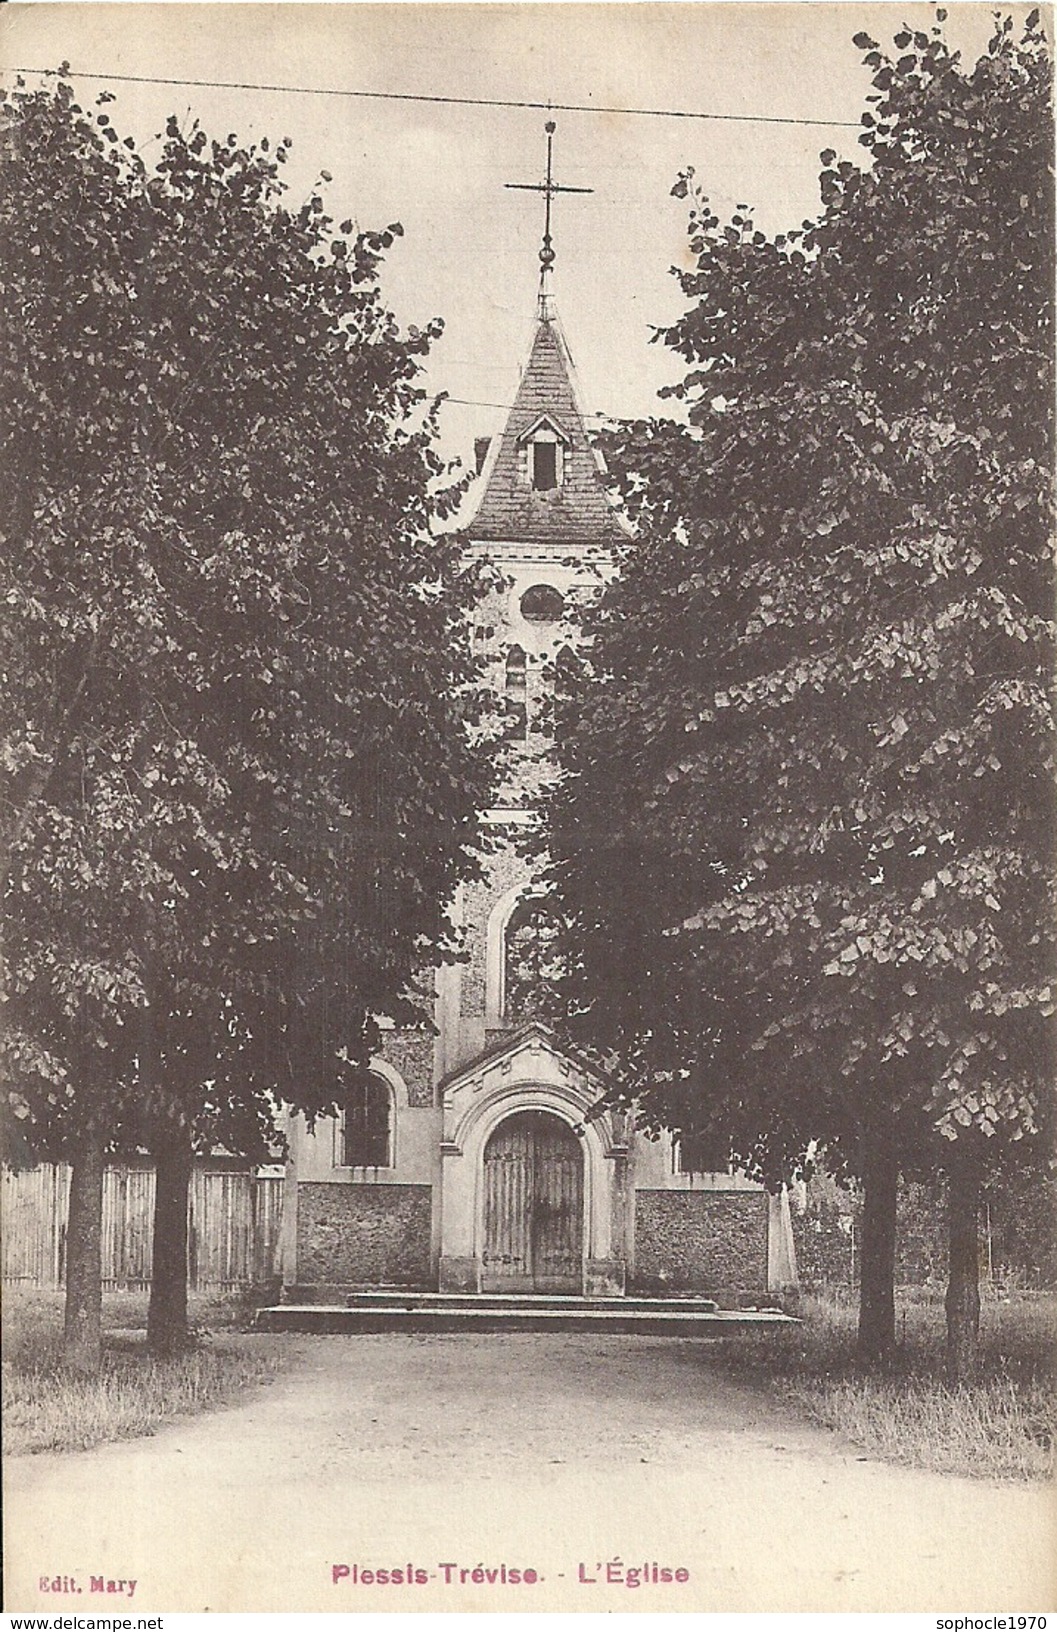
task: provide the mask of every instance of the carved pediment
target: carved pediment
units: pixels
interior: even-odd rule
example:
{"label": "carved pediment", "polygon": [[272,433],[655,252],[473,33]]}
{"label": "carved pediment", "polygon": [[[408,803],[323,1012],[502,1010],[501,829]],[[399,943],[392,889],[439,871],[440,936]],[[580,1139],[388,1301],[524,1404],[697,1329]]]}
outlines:
{"label": "carved pediment", "polygon": [[623,1115],[606,1112],[599,1118],[589,1118],[589,1112],[601,1096],[605,1084],[587,1063],[560,1047],[548,1027],[538,1022],[531,1022],[507,1036],[450,1075],[441,1086],[444,1115],[444,1143],[452,1154],[463,1147],[469,1127],[483,1114],[503,1102],[511,1114],[521,1108],[561,1106],[567,1116],[582,1128],[590,1119],[608,1152],[619,1153],[624,1143]]}
{"label": "carved pediment", "polygon": [[557,420],[551,415],[545,413],[540,415],[516,437],[519,444],[536,439],[541,435],[549,435],[560,441],[567,446],[571,444],[571,437]]}
{"label": "carved pediment", "polygon": [[475,1094],[499,1084],[522,1080],[540,1081],[574,1085],[582,1089],[588,1104],[599,1096],[603,1088],[603,1081],[587,1063],[559,1046],[549,1028],[541,1022],[532,1021],[505,1035],[476,1057],[450,1074],[440,1086],[444,1105],[467,1090]]}

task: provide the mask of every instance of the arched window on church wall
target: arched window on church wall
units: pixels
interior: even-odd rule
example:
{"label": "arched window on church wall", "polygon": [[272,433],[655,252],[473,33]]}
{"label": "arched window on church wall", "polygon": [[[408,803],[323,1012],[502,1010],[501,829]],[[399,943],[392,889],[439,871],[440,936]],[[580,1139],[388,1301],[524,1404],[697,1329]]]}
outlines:
{"label": "arched window on church wall", "polygon": [[551,907],[544,897],[526,896],[517,903],[506,925],[503,953],[503,1018],[509,1023],[519,1023],[541,1016],[547,1009],[547,993],[553,986],[559,972],[556,941],[558,925]]}
{"label": "arched window on church wall", "polygon": [[352,1168],[385,1168],[392,1165],[392,1097],[389,1085],[379,1074],[371,1072],[354,1083],[347,1091],[341,1118],[339,1145],[339,1165]]}
{"label": "arched window on church wall", "polygon": [[527,655],[521,646],[514,644],[508,651],[506,663],[505,692],[511,723],[511,734],[514,740],[525,740],[527,735],[528,717]]}

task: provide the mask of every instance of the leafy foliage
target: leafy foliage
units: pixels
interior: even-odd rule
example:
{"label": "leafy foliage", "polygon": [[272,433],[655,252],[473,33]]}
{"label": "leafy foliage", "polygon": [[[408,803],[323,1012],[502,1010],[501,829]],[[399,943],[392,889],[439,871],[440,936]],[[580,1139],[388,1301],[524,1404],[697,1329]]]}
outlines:
{"label": "leafy foliage", "polygon": [[3,672],[9,1048],[15,1108],[35,1148],[60,1149],[90,1121],[133,1141],[169,1123],[255,1155],[268,1146],[276,1096],[314,1112],[330,1107],[371,1050],[375,1015],[422,1022],[417,971],[455,950],[443,903],[477,861],[476,811],[488,805],[492,764],[475,726],[482,706],[463,628],[479,587],[450,536],[437,531],[456,499],[431,444],[435,425],[416,373],[441,324],[402,335],[380,297],[378,268],[400,230],[337,232],[317,191],[296,209],[282,202],[281,166],[289,143],[246,147],[170,120],[153,170],[115,131],[105,110],[83,109],[61,80],[53,89],[18,88],[1,107],[7,319],[4,330]]}
{"label": "leafy foliage", "polygon": [[1018,44],[1004,21],[984,57],[968,69],[946,48],[941,15],[931,34],[900,32],[897,61],[860,36],[875,84],[861,139],[873,163],[864,171],[824,151],[819,218],[770,241],[744,206],[722,224],[688,173],[675,190],[690,199],[693,270],[680,275],[689,310],[663,337],[689,364],[679,387],[689,424],[656,419],[616,428],[605,450],[639,534],[587,622],[589,661],[568,679],[557,744],[564,775],[548,805],[551,882],[569,928],[563,997],[570,1032],[611,1064],[618,1098],[640,1096],[646,1117],[675,1127],[728,1131],[745,1167],[772,1180],[803,1162],[813,1140],[856,1171],[879,1136],[894,1142],[904,1169],[944,1162],[954,1149],[990,1156],[1045,1139],[1052,1124],[1053,905],[1052,236],[1051,62],[1035,13]]}

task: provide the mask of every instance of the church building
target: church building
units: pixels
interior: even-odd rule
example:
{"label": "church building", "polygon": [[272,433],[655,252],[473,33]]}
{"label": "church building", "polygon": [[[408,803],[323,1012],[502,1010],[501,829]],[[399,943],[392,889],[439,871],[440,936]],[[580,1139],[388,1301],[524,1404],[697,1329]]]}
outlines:
{"label": "church building", "polygon": [[726,1306],[767,1304],[794,1287],[796,1277],[787,1200],[730,1171],[724,1157],[641,1135],[626,1111],[589,1115],[606,1085],[587,1062],[562,1048],[533,1010],[548,950],[548,910],[516,841],[532,817],[533,784],[546,743],[539,716],[548,663],[577,637],[572,608],[579,592],[599,583],[622,525],[604,488],[602,467],[587,435],[571,357],[551,295],[551,197],[549,125],[545,231],[534,339],[505,427],[480,454],[479,501],[464,534],[467,552],[489,558],[504,581],[478,605],[473,638],[520,741],[516,768],[489,819],[498,838],[483,880],[464,887],[453,909],[465,938],[466,961],[436,972],[435,1030],[389,1030],[366,1083],[351,1096],[342,1115],[307,1127],[299,1116],[290,1118],[281,1272],[286,1289],[340,1291],[392,1288],[446,1293],[596,1296],[702,1292]]}

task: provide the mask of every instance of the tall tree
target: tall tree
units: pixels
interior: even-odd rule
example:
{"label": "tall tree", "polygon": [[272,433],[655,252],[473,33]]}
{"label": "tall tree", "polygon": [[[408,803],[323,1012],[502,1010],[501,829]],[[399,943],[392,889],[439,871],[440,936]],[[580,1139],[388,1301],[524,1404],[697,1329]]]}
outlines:
{"label": "tall tree", "polygon": [[1052,1119],[1052,577],[1051,62],[1036,14],[1018,44],[1001,23],[985,57],[966,71],[944,43],[941,14],[933,32],[896,35],[897,61],[860,36],[875,82],[862,140],[874,162],[867,172],[824,152],[819,219],[769,241],[744,207],[723,224],[687,176],[695,268],[680,278],[692,306],[664,337],[691,367],[679,388],[689,423],[641,422],[614,432],[606,450],[639,535],[587,623],[586,663],[571,683],[557,738],[565,775],[549,803],[552,879],[568,924],[564,1002],[572,1031],[616,1061],[617,1091],[669,1126],[726,1130],[743,1165],[772,1181],[802,1161],[814,1140],[867,1188],[860,1336],[864,1355],[876,1358],[893,1342],[894,1199],[899,1171],[946,1170],[954,1197],[950,1350],[955,1371],[971,1351],[972,1298],[957,1289],[970,1261],[965,1224],[981,1165],[1045,1138]]}
{"label": "tall tree", "polygon": [[481,705],[462,630],[478,581],[437,526],[452,507],[417,372],[440,323],[402,335],[380,298],[379,263],[398,232],[337,233],[317,189],[298,210],[284,208],[280,175],[288,144],[244,147],[171,122],[152,172],[102,112],[88,114],[62,83],[53,90],[19,90],[2,104],[8,321],[6,332],[4,665],[11,680],[4,726],[12,1092],[37,1148],[71,1153],[85,1224],[70,1234],[70,1361],[98,1363],[98,1193],[105,1150],[118,1140],[148,1143],[160,1170],[151,1343],[165,1351],[186,1339],[186,1200],[192,1150],[210,1136],[257,1155],[280,1097],[314,1112],[331,1107],[372,1048],[374,1016],[408,1017],[416,971],[454,949],[444,905],[476,861],[477,811],[488,806],[493,762],[474,725]]}

